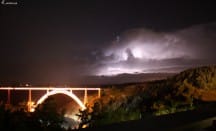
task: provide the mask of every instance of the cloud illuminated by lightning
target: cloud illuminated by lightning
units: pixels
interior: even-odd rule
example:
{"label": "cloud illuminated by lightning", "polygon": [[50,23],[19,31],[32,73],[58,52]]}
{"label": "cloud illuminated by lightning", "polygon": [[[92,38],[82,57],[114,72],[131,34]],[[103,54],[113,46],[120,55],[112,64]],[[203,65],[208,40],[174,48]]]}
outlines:
{"label": "cloud illuminated by lightning", "polygon": [[[170,33],[166,33],[156,32],[148,30],[142,29],[137,29],[129,31],[122,35],[121,41],[114,41],[104,52],[104,56],[110,59],[101,60],[103,66],[97,71],[96,75],[115,75],[123,73],[129,73],[140,72],[138,73],[149,72],[155,70],[166,68],[166,69],[179,67],[190,66],[190,62],[194,60],[194,61],[202,57],[204,53],[199,52],[196,50],[204,51],[205,47],[201,44],[198,46],[196,46],[197,40],[193,38],[196,34],[196,33],[200,34],[206,30],[201,29],[197,30],[199,27],[195,27]],[[190,33],[194,33],[191,37]],[[200,42],[202,39],[200,36]],[[197,63],[192,63],[195,65]],[[197,32],[193,31],[196,30]]]}

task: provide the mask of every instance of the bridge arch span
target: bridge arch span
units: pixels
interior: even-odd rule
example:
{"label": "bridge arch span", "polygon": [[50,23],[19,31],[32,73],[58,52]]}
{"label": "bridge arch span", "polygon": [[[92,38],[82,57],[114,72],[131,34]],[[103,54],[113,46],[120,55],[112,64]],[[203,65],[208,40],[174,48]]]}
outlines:
{"label": "bridge arch span", "polygon": [[74,100],[75,100],[75,102],[82,108],[80,109],[85,109],[86,108],[84,104],[76,95],[69,91],[65,90],[53,90],[48,92],[40,98],[37,102],[35,107],[36,107],[40,104],[41,104],[50,96],[57,94],[62,94],[66,95],[70,97]]}

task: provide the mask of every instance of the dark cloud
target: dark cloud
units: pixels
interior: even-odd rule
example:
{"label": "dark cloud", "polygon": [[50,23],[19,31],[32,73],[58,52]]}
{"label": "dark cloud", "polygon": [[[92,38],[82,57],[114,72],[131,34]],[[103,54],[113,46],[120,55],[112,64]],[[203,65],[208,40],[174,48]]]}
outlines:
{"label": "dark cloud", "polygon": [[216,46],[215,42],[216,40],[216,23],[209,23],[211,24],[207,24],[197,25],[193,26],[187,29],[184,29],[178,32],[177,31],[177,36],[183,40],[184,40],[187,45],[188,49],[189,47],[191,51],[193,51],[197,58],[202,59],[211,59],[212,61],[216,59],[215,58],[216,54],[214,50]]}

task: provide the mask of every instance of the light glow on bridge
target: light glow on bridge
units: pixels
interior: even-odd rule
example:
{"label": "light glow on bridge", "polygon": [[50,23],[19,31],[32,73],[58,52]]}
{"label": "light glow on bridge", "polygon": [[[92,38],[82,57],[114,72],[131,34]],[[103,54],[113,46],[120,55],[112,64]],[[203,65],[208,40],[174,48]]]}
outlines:
{"label": "light glow on bridge", "polygon": [[37,102],[36,107],[40,104],[44,102],[49,96],[57,94],[64,94],[70,97],[74,100],[75,100],[76,103],[80,105],[79,106],[83,109],[87,108],[85,106],[79,98],[71,92],[69,92],[65,90],[54,90],[49,92],[48,92],[40,98]]}

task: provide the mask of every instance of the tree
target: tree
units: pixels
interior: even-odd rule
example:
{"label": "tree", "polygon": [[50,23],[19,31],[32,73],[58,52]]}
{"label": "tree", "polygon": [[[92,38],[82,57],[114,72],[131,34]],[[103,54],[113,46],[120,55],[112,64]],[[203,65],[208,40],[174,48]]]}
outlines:
{"label": "tree", "polygon": [[89,126],[89,125],[91,121],[91,116],[90,107],[87,103],[86,105],[86,109],[83,110],[79,109],[79,113],[75,115],[78,116],[79,120],[80,120],[79,127],[77,128],[81,129],[79,128],[84,128],[88,126]]}
{"label": "tree", "polygon": [[60,126],[62,125],[64,121],[63,116],[64,118],[63,114],[60,114],[57,109],[57,105],[54,99],[55,98],[49,97],[43,104],[39,105],[38,106],[33,114],[33,118],[38,122],[39,122],[42,128],[47,129],[59,129],[63,128]]}

